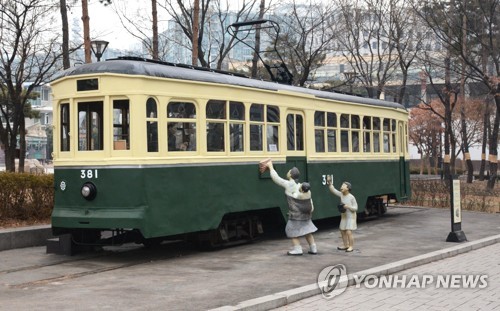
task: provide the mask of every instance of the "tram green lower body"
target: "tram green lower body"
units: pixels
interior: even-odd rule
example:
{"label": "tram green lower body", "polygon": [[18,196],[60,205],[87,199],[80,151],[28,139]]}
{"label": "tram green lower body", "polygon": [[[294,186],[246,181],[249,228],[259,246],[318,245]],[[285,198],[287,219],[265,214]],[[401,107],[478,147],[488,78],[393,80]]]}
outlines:
{"label": "tram green lower body", "polygon": [[[57,233],[70,232],[75,229],[97,229],[101,230],[130,229],[139,230],[145,238],[176,235],[216,229],[225,215],[246,214],[272,209],[279,210],[284,221],[287,214],[287,204],[283,189],[270,180],[269,171],[259,175],[257,163],[226,163],[214,165],[184,165],[112,167],[101,167],[55,168],[55,204],[52,216],[52,226]],[[313,219],[329,218],[339,215],[336,207],[340,199],[333,195],[324,184],[326,175],[333,175],[334,185],[338,190],[344,181],[349,181],[352,185],[352,194],[356,197],[359,208],[358,212],[364,212],[366,202],[376,196],[387,195],[400,201],[410,196],[408,161],[374,161],[319,162],[307,163],[305,158],[289,158],[286,162],[274,166],[284,179],[290,167],[297,166],[301,172],[300,181],[308,181],[311,185],[314,208]],[[81,194],[81,187],[86,182],[92,182],[98,191],[94,200],[86,200]]]}

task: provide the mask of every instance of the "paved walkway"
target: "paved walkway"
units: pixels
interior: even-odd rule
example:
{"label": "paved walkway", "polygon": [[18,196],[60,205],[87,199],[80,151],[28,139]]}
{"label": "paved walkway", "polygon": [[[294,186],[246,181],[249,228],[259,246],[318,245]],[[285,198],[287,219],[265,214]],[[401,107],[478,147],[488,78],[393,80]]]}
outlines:
{"label": "paved walkway", "polygon": [[[408,288],[383,288],[373,287],[375,280],[369,279],[369,285],[351,286],[347,288],[345,292],[329,300],[325,299],[322,295],[316,295],[276,309],[277,311],[306,310],[314,311],[327,310],[444,310],[500,310],[500,242],[492,245],[399,272],[393,275],[401,280],[404,275],[407,281],[414,275],[433,277],[434,281],[422,288],[415,286]],[[486,274],[487,287],[483,288],[465,288],[461,286],[451,286],[447,288],[436,288],[438,284],[437,279],[438,275],[445,277],[454,275],[478,277]],[[484,284],[479,278],[478,285]]]}

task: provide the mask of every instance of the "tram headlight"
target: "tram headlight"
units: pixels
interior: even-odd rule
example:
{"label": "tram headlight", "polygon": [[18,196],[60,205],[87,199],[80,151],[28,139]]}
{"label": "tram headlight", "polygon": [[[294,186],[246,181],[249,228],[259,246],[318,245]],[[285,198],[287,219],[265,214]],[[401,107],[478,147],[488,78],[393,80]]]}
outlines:
{"label": "tram headlight", "polygon": [[97,189],[95,185],[94,184],[90,182],[85,182],[87,183],[84,183],[81,189],[81,193],[83,197],[87,200],[92,200],[96,197],[97,193]]}

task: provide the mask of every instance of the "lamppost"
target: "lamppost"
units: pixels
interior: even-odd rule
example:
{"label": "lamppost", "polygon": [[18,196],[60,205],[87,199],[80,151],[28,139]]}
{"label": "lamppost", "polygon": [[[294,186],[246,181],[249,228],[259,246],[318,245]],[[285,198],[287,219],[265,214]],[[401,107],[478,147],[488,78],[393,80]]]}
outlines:
{"label": "lamppost", "polygon": [[350,94],[354,93],[353,92],[353,86],[354,80],[356,77],[356,72],[352,71],[350,72],[343,72],[345,76],[346,79],[346,83],[349,84],[350,90]]}
{"label": "lamppost", "polygon": [[97,62],[99,62],[101,58],[109,43],[108,41],[98,40],[93,40],[95,41],[91,41],[91,48],[93,52],[97,59]]}

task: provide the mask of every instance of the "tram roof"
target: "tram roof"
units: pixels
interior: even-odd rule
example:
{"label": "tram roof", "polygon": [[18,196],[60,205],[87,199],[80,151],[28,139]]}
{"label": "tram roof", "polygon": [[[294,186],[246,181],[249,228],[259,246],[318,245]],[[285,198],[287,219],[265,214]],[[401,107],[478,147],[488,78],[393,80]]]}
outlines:
{"label": "tram roof", "polygon": [[404,109],[404,107],[398,103],[376,99],[331,92],[281,84],[274,82],[252,79],[240,74],[206,68],[198,67],[182,64],[169,63],[134,57],[121,57],[116,59],[110,59],[105,61],[81,65],[64,70],[57,75],[54,80],[57,80],[65,77],[90,74],[99,74],[108,73],[149,76],[165,78],[205,82],[256,88],[273,91],[283,91],[292,92],[310,95],[321,98],[349,102],[354,103]]}

